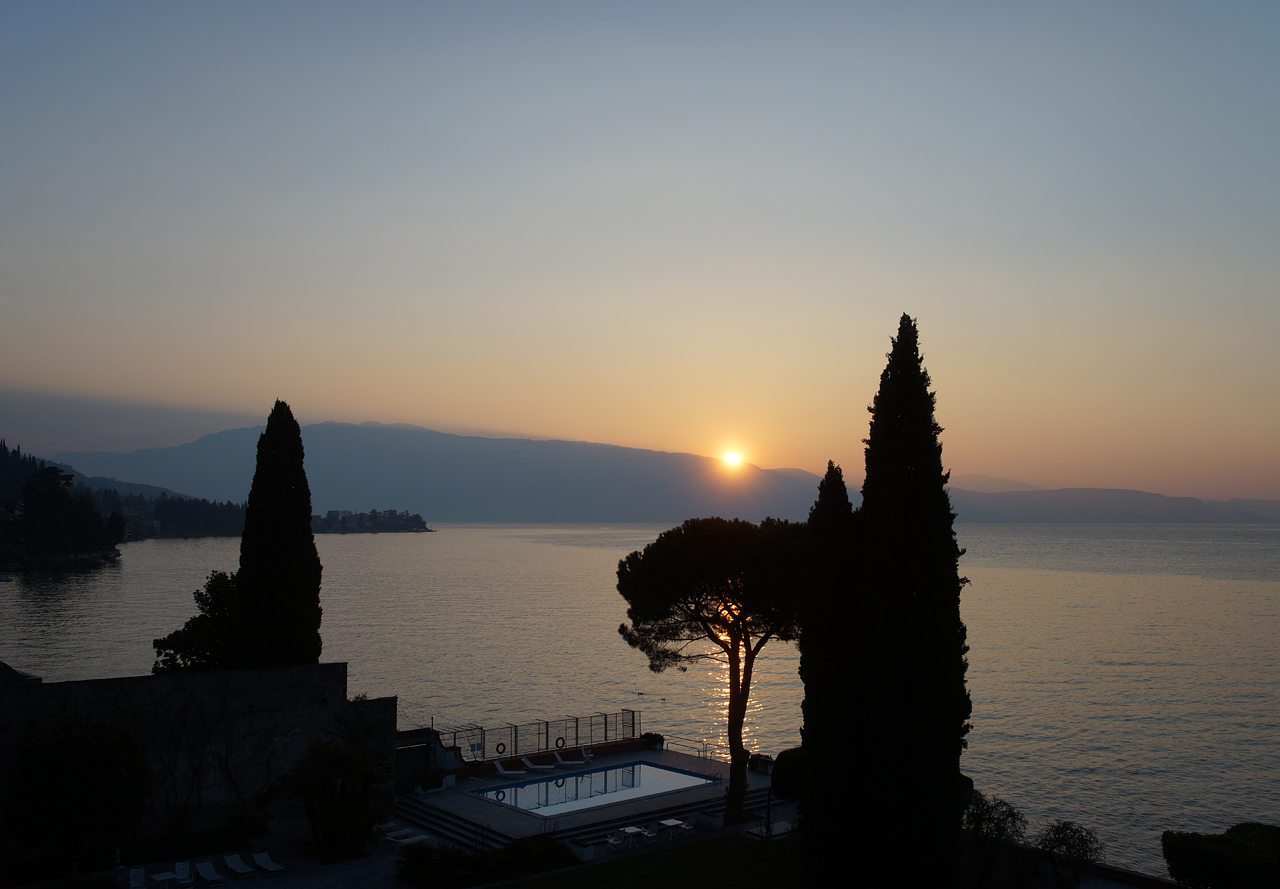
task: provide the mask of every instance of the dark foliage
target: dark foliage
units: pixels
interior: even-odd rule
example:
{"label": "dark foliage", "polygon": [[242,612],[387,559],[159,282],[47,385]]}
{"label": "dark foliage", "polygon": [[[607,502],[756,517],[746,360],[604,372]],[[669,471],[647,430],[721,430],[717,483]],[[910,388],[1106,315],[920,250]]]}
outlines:
{"label": "dark foliage", "polygon": [[806,784],[805,779],[805,756],[803,747],[794,747],[780,752],[773,765],[771,789],[774,795],[782,799],[792,801],[803,801]]}
{"label": "dark foliage", "polygon": [[247,503],[237,582],[244,615],[248,657],[252,666],[275,666],[318,663],[321,651],[320,625],[322,612],[319,599],[322,570],[311,529],[311,498],[304,467],[304,454],[300,428],[285,401],[276,401],[259,441],[257,465]]}
{"label": "dark foliage", "polygon": [[386,755],[370,745],[320,737],[312,742],[304,755],[294,766],[285,783],[288,792],[303,804],[315,840],[322,853],[338,856],[357,854],[371,838],[374,826],[385,816],[391,802],[386,787],[394,773]]}
{"label": "dark foliage", "polygon": [[227,669],[242,664],[248,659],[243,650],[242,617],[235,574],[213,571],[207,578],[203,588],[194,592],[198,613],[187,621],[183,628],[153,642],[158,658],[153,666],[153,673],[192,672],[215,669]]}
{"label": "dark foliage", "polygon": [[20,492],[23,506],[23,546],[26,557],[45,558],[78,554],[96,554],[110,549],[107,529],[92,500],[86,493],[72,493],[72,476],[55,466],[44,466],[29,477]]}
{"label": "dark foliage", "polygon": [[857,700],[866,728],[851,735],[851,761],[869,764],[861,774],[862,802],[854,816],[852,857],[867,864],[869,884],[897,887],[905,876],[888,863],[913,860],[912,885],[955,885],[957,836],[960,827],[955,796],[971,705],[965,682],[967,659],[966,631],[960,616],[960,591],[965,582],[956,570],[962,553],[955,540],[939,438],[942,429],[934,419],[935,398],[919,350],[916,323],[904,313],[872,406],[859,530],[862,554],[857,566],[863,585],[855,613],[860,636]]}
{"label": "dark foliage", "polygon": [[840,467],[829,461],[826,474],[818,486],[818,498],[808,514],[808,582],[803,601],[800,640],[800,675],[805,687],[802,736],[807,751],[805,775],[798,777],[811,787],[800,802],[801,826],[807,846],[814,851],[807,864],[808,877],[814,882],[833,881],[841,864],[840,847],[844,813],[848,812],[847,800],[857,797],[855,770],[830,769],[845,756],[849,735],[854,731],[849,697],[852,667],[849,626],[844,618],[852,612],[858,575],[853,571],[856,519]]}
{"label": "dark foliage", "polygon": [[725,817],[740,816],[747,782],[748,754],[741,738],[756,656],[771,639],[794,640],[797,629],[796,599],[802,582],[804,526],[767,518],[759,526],[742,520],[694,519],[663,533],[642,552],[633,552],[619,563],[617,588],[628,604],[629,624],[623,623],[618,630],[628,644],[644,653],[655,673],[672,666],[683,671],[689,662],[707,659],[726,664],[728,672],[728,735],[731,763]]}
{"label": "dark foliage", "polygon": [[163,493],[153,503],[152,514],[159,528],[159,537],[241,536],[245,526],[245,505],[229,502],[223,503],[201,499],[170,497]]}
{"label": "dark foliage", "polygon": [[199,612],[181,629],[153,643],[158,655],[152,672],[259,667],[318,663],[321,649],[319,596],[321,567],[310,526],[311,499],[303,465],[303,450],[300,429],[287,404],[277,400],[259,441],[257,466],[246,509],[238,572],[230,575],[215,571],[195,597]]}
{"label": "dark foliage", "polygon": [[969,804],[964,813],[962,823],[964,828],[971,831],[977,836],[985,839],[1019,843],[1024,843],[1026,839],[1026,819],[1013,805],[998,797],[988,797],[976,790],[971,793]]}
{"label": "dark foliage", "polygon": [[1171,878],[1192,889],[1251,889],[1257,887],[1280,885],[1280,827],[1255,823],[1237,824],[1220,835],[1203,834],[1191,832],[1167,831],[1162,835],[1162,851]]}
{"label": "dark foliage", "polygon": [[13,505],[19,497],[19,493],[29,478],[46,464],[31,455],[23,455],[19,446],[9,450],[4,439],[0,439],[0,506],[13,512]]}
{"label": "dark foliage", "polygon": [[22,739],[10,788],[9,829],[32,850],[48,846],[58,847],[71,874],[75,873],[82,854],[89,858],[126,838],[142,818],[150,779],[142,746],[124,722],[69,721],[30,730]]}
{"label": "dark foliage", "polygon": [[1035,842],[1037,848],[1076,861],[1102,862],[1105,858],[1105,846],[1094,831],[1071,820],[1058,820],[1046,826],[1038,835]]}

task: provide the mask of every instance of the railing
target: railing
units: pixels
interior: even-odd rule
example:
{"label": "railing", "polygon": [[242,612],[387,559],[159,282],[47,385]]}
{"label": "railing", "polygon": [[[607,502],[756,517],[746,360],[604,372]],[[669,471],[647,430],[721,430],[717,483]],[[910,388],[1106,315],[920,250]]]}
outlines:
{"label": "railing", "polygon": [[668,749],[686,752],[704,759],[720,758],[726,761],[730,758],[728,747],[718,743],[669,735],[664,735],[664,746]]}
{"label": "railing", "polygon": [[436,727],[444,744],[459,747],[465,761],[480,761],[503,757],[511,757],[598,744],[616,740],[638,738],[641,733],[641,713],[625,709],[616,713],[598,713],[585,716],[572,716],[517,725],[513,724],[492,728],[473,725],[454,727]]}

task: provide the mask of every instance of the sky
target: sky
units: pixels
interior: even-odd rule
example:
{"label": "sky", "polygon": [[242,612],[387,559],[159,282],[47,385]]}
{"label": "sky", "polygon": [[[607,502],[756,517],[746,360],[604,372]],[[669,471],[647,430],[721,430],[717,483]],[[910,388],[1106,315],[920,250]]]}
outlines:
{"label": "sky", "polygon": [[1119,487],[1209,498],[1280,498],[1280,12],[1275,3],[1088,2],[1047,4],[669,3],[0,2],[0,435],[28,451],[119,450],[176,444],[217,429],[261,423],[278,397],[303,421],[409,423],[450,432],[580,440],[711,455],[735,452],[754,465],[821,472],[831,458],[860,480],[869,405],[901,313],[915,317],[937,400],[946,467],[1052,487]]}

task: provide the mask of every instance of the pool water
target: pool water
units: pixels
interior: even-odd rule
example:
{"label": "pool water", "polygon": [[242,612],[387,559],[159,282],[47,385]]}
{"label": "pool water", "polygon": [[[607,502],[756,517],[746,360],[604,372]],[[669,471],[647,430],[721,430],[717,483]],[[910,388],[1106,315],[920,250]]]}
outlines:
{"label": "pool water", "polygon": [[709,784],[713,782],[712,778],[649,763],[638,762],[587,771],[553,773],[547,776],[481,792],[477,795],[547,817]]}

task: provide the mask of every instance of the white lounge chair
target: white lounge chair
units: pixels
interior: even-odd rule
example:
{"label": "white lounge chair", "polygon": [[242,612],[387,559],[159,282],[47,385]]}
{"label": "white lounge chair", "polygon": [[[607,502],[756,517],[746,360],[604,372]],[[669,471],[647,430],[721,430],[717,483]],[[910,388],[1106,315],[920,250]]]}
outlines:
{"label": "white lounge chair", "polygon": [[266,851],[261,853],[254,853],[252,857],[257,867],[264,871],[267,875],[272,876],[280,874],[285,868],[273,861]]}
{"label": "white lounge chair", "polygon": [[581,758],[585,761],[589,762],[596,755],[593,752],[586,750],[585,746],[580,746],[579,749]]}
{"label": "white lounge chair", "polygon": [[580,768],[588,764],[585,759],[579,760],[566,760],[560,756],[559,751],[552,751],[558,765],[567,768]]}
{"label": "white lounge chair", "polygon": [[193,880],[189,861],[175,862],[174,870],[177,884],[181,887],[189,887],[193,885]]}
{"label": "white lounge chair", "polygon": [[129,885],[130,889],[144,889],[146,880],[146,871],[145,867],[136,867],[129,870]]}
{"label": "white lounge chair", "polygon": [[240,879],[249,876],[253,875],[253,869],[244,863],[238,854],[224,855],[224,862],[229,870],[234,874],[236,879]]}
{"label": "white lounge chair", "polygon": [[395,846],[397,850],[407,846],[420,846],[435,847],[437,844],[435,838],[427,834],[418,834],[396,842]]}
{"label": "white lounge chair", "polygon": [[553,771],[556,767],[555,763],[545,764],[538,764],[531,762],[528,757],[521,757],[521,760],[527,770],[542,772],[548,772]]}
{"label": "white lounge chair", "polygon": [[209,887],[222,886],[224,882],[223,877],[217,871],[211,862],[197,862],[196,867],[199,876]]}
{"label": "white lounge chair", "polygon": [[495,760],[494,763],[496,770],[496,774],[504,778],[511,778],[522,777],[528,773],[524,770],[508,770],[504,769],[500,760]]}

